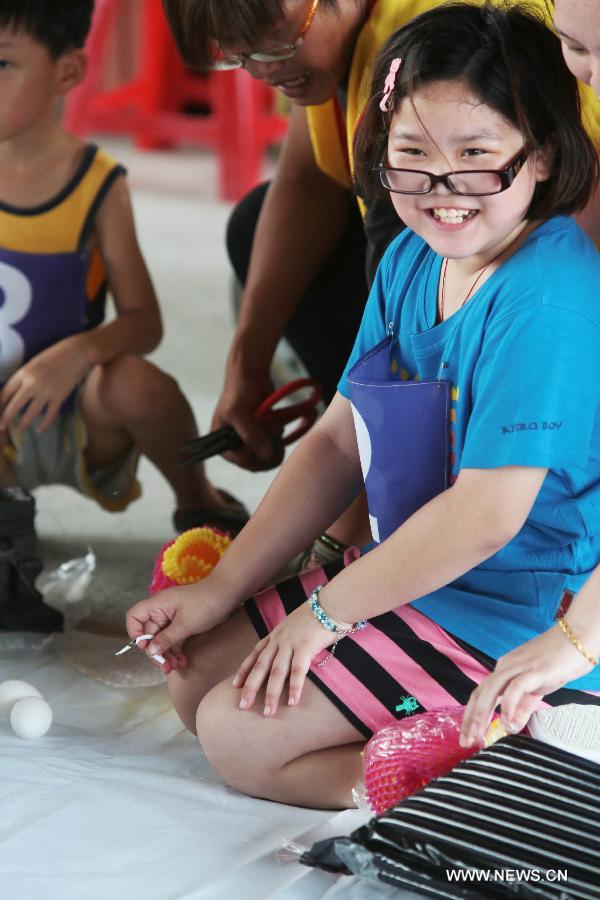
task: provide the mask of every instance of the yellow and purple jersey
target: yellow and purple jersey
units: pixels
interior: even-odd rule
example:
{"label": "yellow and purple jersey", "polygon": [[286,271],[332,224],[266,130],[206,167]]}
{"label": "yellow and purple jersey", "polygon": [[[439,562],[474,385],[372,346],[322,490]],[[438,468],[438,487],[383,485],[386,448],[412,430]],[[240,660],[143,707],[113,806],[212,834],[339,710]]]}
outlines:
{"label": "yellow and purple jersey", "polygon": [[124,174],[124,169],[97,147],[89,145],[77,171],[65,187],[52,199],[35,207],[21,208],[0,201],[0,383],[6,380],[28,360],[64,338],[95,326],[103,320],[106,290],[106,274],[100,250],[94,238],[94,219],[103,200],[116,178]]}

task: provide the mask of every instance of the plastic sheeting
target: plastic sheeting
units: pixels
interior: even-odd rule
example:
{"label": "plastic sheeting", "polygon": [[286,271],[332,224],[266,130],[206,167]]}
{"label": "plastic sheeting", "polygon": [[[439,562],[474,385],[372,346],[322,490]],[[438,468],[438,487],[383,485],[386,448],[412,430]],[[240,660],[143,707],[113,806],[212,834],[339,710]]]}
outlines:
{"label": "plastic sheeting", "polygon": [[245,797],[224,786],[203,756],[195,739],[182,727],[171,706],[165,685],[116,689],[80,673],[60,657],[53,637],[0,634],[0,681],[16,677],[35,684],[53,708],[54,722],[48,735],[34,742],[15,737],[7,720],[0,720],[0,895],[15,900],[127,900],[215,900],[279,898],[305,900],[324,897],[335,888],[335,897],[357,897],[359,888],[349,877],[336,884],[336,877],[294,863],[278,864],[274,854],[283,836],[309,847],[315,840],[352,831],[370,816],[363,809],[338,813],[301,809]]}

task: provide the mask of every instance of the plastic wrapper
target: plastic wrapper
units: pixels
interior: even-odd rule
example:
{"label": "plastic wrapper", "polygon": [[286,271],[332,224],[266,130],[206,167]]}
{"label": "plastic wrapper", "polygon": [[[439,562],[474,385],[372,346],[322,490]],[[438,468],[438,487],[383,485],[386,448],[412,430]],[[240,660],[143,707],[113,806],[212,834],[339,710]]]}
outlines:
{"label": "plastic wrapper", "polygon": [[82,619],[86,618],[90,611],[90,605],[88,597],[88,589],[94,572],[96,568],[96,558],[93,550],[89,547],[85,556],[67,561],[49,574],[42,584],[41,593],[46,603],[63,614],[65,632],[74,628]]}
{"label": "plastic wrapper", "polygon": [[345,839],[337,839],[334,844],[334,849],[337,856],[340,860],[350,871],[364,879],[371,881],[379,882],[379,872],[377,866],[375,865],[372,853],[361,845]]}
{"label": "plastic wrapper", "polygon": [[[384,884],[380,879],[365,881],[361,876],[345,876],[338,879],[334,885],[324,894],[322,900],[360,900],[400,900],[397,887]],[[421,895],[403,892],[401,896],[402,900],[420,900]]]}
{"label": "plastic wrapper", "polygon": [[136,648],[123,656],[115,657],[115,653],[123,643],[123,637],[110,636],[76,630],[62,634],[55,634],[54,645],[60,657],[70,666],[85,675],[113,688],[130,688],[151,687],[165,682],[166,678],[162,671],[150,661],[145,653]]}
{"label": "plastic wrapper", "polygon": [[49,644],[68,665],[85,675],[111,687],[120,688],[150,687],[165,682],[165,677],[161,670],[152,664],[145,654],[137,649],[116,659],[115,653],[123,643],[125,632],[121,635],[97,633],[104,623],[99,622],[93,623],[94,631],[81,630],[78,626],[93,613],[89,589],[96,567],[96,558],[93,550],[89,549],[84,557],[70,560],[62,564],[47,577],[41,589],[45,602],[49,605],[63,613],[65,622],[64,633],[54,633]]}
{"label": "plastic wrapper", "polygon": [[284,837],[281,837],[275,853],[275,858],[279,864],[284,864],[294,862],[298,862],[303,854],[307,851],[307,847]]}
{"label": "plastic wrapper", "polygon": [[19,631],[21,632],[0,632],[0,655],[6,655],[11,653],[36,652],[46,651],[45,650],[54,646],[55,634],[48,635],[37,632]]}
{"label": "plastic wrapper", "polygon": [[359,778],[352,789],[351,795],[356,808],[361,809],[370,809],[364,781],[362,778]]}
{"label": "plastic wrapper", "polygon": [[364,757],[364,779],[366,796],[370,806],[376,814],[380,814],[426,785],[432,779],[448,773],[461,761],[472,756],[485,745],[502,736],[506,733],[494,723],[484,741],[467,748],[460,746],[459,737],[464,711],[462,707],[449,707],[430,711],[404,719],[377,732],[366,745]]}

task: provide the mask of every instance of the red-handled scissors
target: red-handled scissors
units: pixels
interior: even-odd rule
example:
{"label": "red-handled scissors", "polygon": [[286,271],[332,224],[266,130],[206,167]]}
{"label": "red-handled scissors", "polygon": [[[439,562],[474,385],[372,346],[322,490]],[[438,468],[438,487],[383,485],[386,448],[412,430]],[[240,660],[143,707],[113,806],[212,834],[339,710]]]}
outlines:
{"label": "red-handled scissors", "polygon": [[[269,395],[258,405],[253,414],[254,418],[266,424],[274,423],[281,426],[300,420],[296,428],[281,438],[281,444],[287,445],[295,441],[305,434],[317,419],[317,407],[322,398],[322,388],[313,378],[299,378],[288,383]],[[203,461],[213,456],[218,455],[242,445],[243,441],[232,426],[225,426],[205,436],[193,439],[182,447],[183,458],[180,465],[186,465]],[[309,396],[302,401],[277,407],[280,401],[304,388],[310,388]]]}

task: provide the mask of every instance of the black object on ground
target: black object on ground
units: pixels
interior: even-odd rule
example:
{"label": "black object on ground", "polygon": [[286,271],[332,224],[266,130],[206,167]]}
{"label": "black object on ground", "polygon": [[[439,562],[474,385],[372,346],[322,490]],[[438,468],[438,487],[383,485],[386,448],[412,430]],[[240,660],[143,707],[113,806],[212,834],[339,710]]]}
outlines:
{"label": "black object on ground", "polygon": [[20,487],[11,487],[0,490],[0,631],[29,631],[47,633],[63,630],[63,615],[44,603],[42,596],[35,586],[35,580],[43,568],[38,554],[37,541],[34,525],[35,513],[35,499]]}

